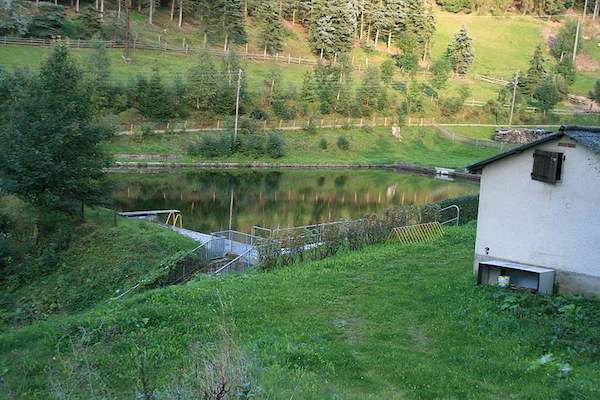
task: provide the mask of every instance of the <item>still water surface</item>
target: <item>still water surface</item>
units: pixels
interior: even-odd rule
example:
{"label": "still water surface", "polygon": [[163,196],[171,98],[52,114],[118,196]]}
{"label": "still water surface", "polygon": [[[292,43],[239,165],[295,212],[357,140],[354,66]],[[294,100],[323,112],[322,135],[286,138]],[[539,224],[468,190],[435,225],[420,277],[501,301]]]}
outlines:
{"label": "still water surface", "polygon": [[184,227],[203,232],[210,232],[228,229],[230,194],[234,193],[233,229],[250,232],[252,225],[267,227],[289,227],[345,219],[359,218],[372,213],[382,213],[386,208],[403,204],[421,204],[478,192],[478,184],[462,181],[448,181],[425,176],[407,174],[384,170],[195,170],[163,173],[143,174],[123,173],[110,176],[114,183],[113,204],[117,210],[179,209],[182,213]]}

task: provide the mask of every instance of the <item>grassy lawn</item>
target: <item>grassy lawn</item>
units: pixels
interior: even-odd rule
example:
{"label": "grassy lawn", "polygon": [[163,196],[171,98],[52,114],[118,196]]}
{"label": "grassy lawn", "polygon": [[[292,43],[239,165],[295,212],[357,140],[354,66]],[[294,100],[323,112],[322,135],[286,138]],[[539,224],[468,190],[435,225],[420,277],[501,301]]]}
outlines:
{"label": "grassy lawn", "polygon": [[[56,268],[50,273],[23,280],[13,276],[2,283],[3,299],[9,304],[13,303],[9,313],[3,306],[0,312],[3,322],[24,323],[30,320],[44,318],[49,315],[73,312],[87,308],[102,300],[115,296],[136,284],[141,278],[156,270],[162,260],[173,255],[179,251],[189,250],[196,246],[196,242],[152,223],[118,218],[118,226],[113,226],[112,212],[104,209],[87,211],[87,221],[75,228],[69,248],[57,251]],[[23,266],[24,270],[33,269],[32,262]],[[41,256],[40,262],[48,262]]]}
{"label": "grassy lawn", "polygon": [[500,17],[457,14],[438,12],[436,16],[436,29],[433,40],[432,57],[437,58],[444,52],[455,34],[462,25],[466,26],[472,38],[475,51],[475,60],[470,73],[488,74],[499,77],[510,78],[516,70],[525,70],[536,46],[543,43],[542,30],[545,23],[540,20],[528,17],[520,17],[512,15],[508,17]]}
{"label": "grassy lawn", "polygon": [[[477,160],[494,155],[494,150],[454,143],[442,137],[432,128],[411,127],[403,129],[403,139],[400,141],[392,136],[389,128],[377,128],[370,132],[360,129],[319,129],[315,135],[302,131],[284,131],[283,134],[287,143],[287,155],[278,159],[267,158],[258,160],[246,156],[238,155],[228,158],[206,159],[187,157],[187,144],[199,141],[200,134],[189,133],[179,134],[156,134],[137,141],[133,136],[118,136],[109,144],[111,152],[115,154],[182,154],[185,161],[237,161],[241,162],[254,161],[299,163],[381,163],[403,162],[423,165],[453,167],[462,167]],[[349,139],[350,150],[341,150],[336,145],[338,137],[343,135]],[[324,138],[328,144],[327,149],[323,150],[318,144]]]}
{"label": "grassy lawn", "polygon": [[[202,279],[182,287],[172,287],[143,293],[126,300],[103,305],[83,314],[53,318],[35,325],[6,332],[0,336],[1,394],[10,398],[45,399],[52,395],[73,398],[141,398],[142,381],[161,398],[193,381],[206,356],[218,362],[224,354],[248,387],[258,398],[297,399],[591,399],[600,397],[600,365],[597,347],[599,323],[593,316],[600,306],[597,302],[513,293],[473,286],[472,265],[475,225],[448,229],[444,238],[434,243],[409,246],[381,244],[356,252],[343,253],[323,261],[301,264],[270,272]],[[582,321],[576,337],[562,329],[568,316],[555,310],[568,305],[576,308]],[[560,367],[566,363],[573,369],[567,378],[560,378]],[[543,365],[535,361],[551,352],[554,361]],[[582,351],[587,342],[597,350]],[[226,326],[229,333],[223,340],[222,328]],[[243,356],[231,357],[239,351]]]}

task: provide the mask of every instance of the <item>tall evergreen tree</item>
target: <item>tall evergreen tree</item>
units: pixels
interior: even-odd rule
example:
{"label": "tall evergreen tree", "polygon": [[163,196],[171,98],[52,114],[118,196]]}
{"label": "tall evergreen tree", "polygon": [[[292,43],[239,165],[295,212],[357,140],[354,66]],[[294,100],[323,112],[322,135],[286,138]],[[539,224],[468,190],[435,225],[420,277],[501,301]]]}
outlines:
{"label": "tall evergreen tree", "polygon": [[202,111],[208,111],[213,109],[214,102],[218,87],[218,75],[211,55],[207,52],[202,52],[197,59],[196,64],[192,66],[188,72],[187,79],[188,83],[187,92],[187,97],[191,106],[197,110]]}
{"label": "tall evergreen tree", "polygon": [[101,15],[98,10],[91,6],[86,6],[81,12],[78,17],[79,23],[79,30],[78,28],[79,37],[82,38],[87,39],[101,32],[102,26]]}
{"label": "tall evergreen tree", "polygon": [[550,75],[546,75],[543,80],[535,89],[533,95],[536,105],[545,115],[549,111],[560,101],[560,95],[556,83],[554,76]]}
{"label": "tall evergreen tree", "polygon": [[92,108],[97,114],[104,109],[108,108],[110,104],[111,89],[110,59],[107,52],[106,47],[100,36],[97,33],[90,41],[91,50],[85,62],[84,77],[85,84],[91,99]]}
{"label": "tall evergreen tree", "polygon": [[99,125],[90,111],[90,97],[82,84],[82,73],[71,58],[65,45],[59,43],[43,66],[39,75],[23,90],[23,95],[15,97],[9,106],[9,118],[0,128],[0,184],[5,191],[16,195],[42,209],[56,209],[73,211],[78,203],[96,203],[102,194],[104,169],[108,164],[108,157],[98,144],[110,136],[111,130]]}
{"label": "tall evergreen tree", "polygon": [[300,100],[303,106],[305,112],[315,111],[313,109],[318,99],[317,94],[315,80],[314,80],[312,72],[308,71],[304,75],[303,81],[300,93]]}
{"label": "tall evergreen tree", "polygon": [[285,33],[282,16],[279,5],[276,4],[275,0],[265,0],[261,5],[259,9],[260,29],[260,43],[267,53],[272,54],[280,52],[283,47],[283,41]]}
{"label": "tall evergreen tree", "polygon": [[314,51],[320,54],[327,59],[331,59],[337,55],[348,53],[352,49],[356,24],[356,10],[353,6],[352,2],[345,0],[316,0],[311,11],[311,19],[309,29],[309,41]]}
{"label": "tall evergreen tree", "polygon": [[381,94],[381,88],[379,70],[375,67],[370,67],[366,72],[357,93],[356,98],[357,109],[361,111],[361,115],[366,116],[370,115],[376,108],[378,104],[378,100]]}
{"label": "tall evergreen tree", "polygon": [[138,109],[143,116],[154,121],[167,121],[174,117],[174,109],[171,95],[163,83],[158,68],[154,68],[151,76],[148,81],[143,77],[138,78],[137,87],[137,104]]}
{"label": "tall evergreen tree", "polygon": [[462,26],[455,36],[448,50],[450,63],[454,72],[460,75],[465,75],[468,71],[474,60],[475,56],[472,41],[465,26]]}
{"label": "tall evergreen tree", "polygon": [[247,36],[245,28],[245,19],[243,1],[241,0],[218,0],[221,2],[222,10],[222,29],[225,34],[226,49],[228,43],[231,42],[238,44],[243,44],[247,42]]}
{"label": "tall evergreen tree", "polygon": [[541,45],[538,45],[535,50],[533,55],[529,63],[529,68],[526,75],[520,85],[522,93],[526,95],[532,95],[538,86],[543,82],[547,75],[546,64],[545,58],[543,54],[543,49]]}

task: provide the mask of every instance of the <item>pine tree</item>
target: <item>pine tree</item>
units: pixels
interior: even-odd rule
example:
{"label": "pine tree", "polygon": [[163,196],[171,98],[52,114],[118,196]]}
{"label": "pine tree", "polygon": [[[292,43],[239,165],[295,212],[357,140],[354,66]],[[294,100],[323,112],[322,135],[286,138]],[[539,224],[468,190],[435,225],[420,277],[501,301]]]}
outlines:
{"label": "pine tree", "polygon": [[167,121],[174,117],[174,109],[172,99],[169,92],[165,87],[162,81],[158,68],[153,68],[152,74],[149,80],[142,78],[138,78],[138,109],[143,116],[154,121]]}
{"label": "pine tree", "polygon": [[197,110],[202,111],[207,111],[212,110],[218,86],[218,75],[211,56],[208,52],[202,52],[197,59],[197,63],[188,70],[187,81],[188,81],[187,98],[191,106]]}
{"label": "pine tree", "polygon": [[404,9],[402,10],[401,15],[405,15],[402,23],[403,33],[412,37],[415,44],[415,49],[423,58],[427,53],[428,47],[432,39],[435,28],[435,20],[430,8],[428,8],[423,0],[408,0]]}
{"label": "pine tree", "polygon": [[526,95],[532,95],[538,86],[543,82],[547,75],[547,71],[545,65],[546,61],[543,53],[543,49],[541,45],[538,45],[535,50],[533,55],[530,61],[530,65],[526,75],[520,85],[522,93]]}
{"label": "pine tree", "polygon": [[63,6],[45,2],[40,2],[38,6],[38,12],[33,15],[28,30],[28,34],[33,37],[49,38],[60,34],[63,27],[66,13]]}
{"label": "pine tree", "polygon": [[226,36],[225,40],[226,44],[225,48],[228,48],[228,43],[231,42],[238,44],[243,44],[247,42],[247,36],[245,28],[245,20],[243,4],[243,0],[220,0],[222,4],[222,29]]}
{"label": "pine tree", "polygon": [[234,51],[230,51],[227,56],[223,59],[217,87],[217,92],[213,107],[214,111],[220,114],[226,114],[230,115],[235,113],[237,85],[239,70],[242,69],[242,77],[240,93],[241,102],[240,107],[243,112],[244,103],[248,96],[246,85],[246,75],[242,67],[239,56]]}
{"label": "pine tree", "polygon": [[543,111],[544,115],[554,107],[560,100],[560,95],[556,83],[555,78],[551,75],[546,75],[543,80],[535,89],[533,96],[534,97],[536,106],[542,111]]}
{"label": "pine tree", "polygon": [[390,59],[386,59],[380,66],[381,77],[382,81],[385,85],[390,85],[392,81],[394,72],[394,62]]}
{"label": "pine tree", "polygon": [[448,50],[450,63],[454,72],[460,75],[465,75],[468,71],[474,60],[475,55],[471,39],[465,26],[462,26],[455,36]]}
{"label": "pine tree", "polygon": [[444,54],[434,62],[430,69],[432,74],[431,83],[435,89],[439,90],[445,87],[447,83],[449,73],[451,70],[449,59],[449,54]]}
{"label": "pine tree", "polygon": [[312,111],[318,99],[317,96],[316,87],[312,72],[308,71],[304,75],[304,76],[300,94],[300,100],[303,106],[305,113]]}
{"label": "pine tree", "polygon": [[272,54],[280,52],[283,47],[283,42],[285,31],[279,6],[275,2],[275,0],[266,0],[261,5],[259,9],[260,31],[260,43],[267,53]]}
{"label": "pine tree", "polygon": [[343,0],[317,0],[313,6],[311,13],[311,19],[309,29],[309,41],[314,51],[319,54],[328,59],[332,59],[337,55],[348,53],[351,49],[353,45],[354,36],[356,25],[356,11],[351,2]]}
{"label": "pine tree", "polygon": [[110,77],[110,60],[105,45],[97,33],[90,42],[91,47],[91,51],[85,63],[84,80],[86,88],[90,96],[91,106],[95,113],[98,114],[103,110],[109,107],[110,103],[111,86]]}
{"label": "pine tree", "polygon": [[11,100],[8,120],[0,128],[0,183],[2,190],[16,195],[42,209],[74,212],[78,204],[98,202],[103,192],[104,169],[108,164],[108,156],[99,144],[110,136],[111,130],[98,124],[90,110],[90,98],[82,83],[82,73],[69,55],[68,48],[59,42],[41,69],[39,76],[33,78],[30,84],[22,89],[22,95]]}
{"label": "pine tree", "polygon": [[376,109],[381,92],[379,70],[375,67],[370,67],[365,73],[361,85],[358,90],[356,97],[357,108],[363,116],[368,116]]}
{"label": "pine tree", "polygon": [[101,17],[100,12],[91,6],[88,6],[83,9],[78,18],[80,25],[78,30],[80,38],[84,38],[87,39],[101,32],[102,26]]}

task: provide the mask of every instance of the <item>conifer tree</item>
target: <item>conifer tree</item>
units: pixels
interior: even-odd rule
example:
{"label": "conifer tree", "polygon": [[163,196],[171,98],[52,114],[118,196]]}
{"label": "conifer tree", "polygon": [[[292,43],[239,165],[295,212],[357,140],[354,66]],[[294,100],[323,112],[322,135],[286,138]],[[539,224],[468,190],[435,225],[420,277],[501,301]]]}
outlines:
{"label": "conifer tree", "polygon": [[245,28],[245,20],[243,2],[242,0],[219,0],[222,4],[222,29],[225,34],[225,48],[228,48],[228,43],[231,42],[238,44],[243,44],[247,42],[247,36]]}
{"label": "conifer tree", "polygon": [[217,91],[218,85],[218,75],[214,64],[212,58],[208,52],[202,52],[197,59],[197,63],[189,69],[187,77],[188,85],[186,96],[191,106],[197,110],[202,111],[208,111],[212,109]]}
{"label": "conifer tree", "polygon": [[474,60],[475,56],[471,38],[468,33],[466,27],[462,26],[455,36],[448,50],[450,63],[454,72],[460,75],[465,75],[468,71]]}
{"label": "conifer tree", "polygon": [[370,67],[366,72],[363,78],[361,85],[358,90],[356,98],[357,108],[361,113],[361,115],[366,116],[370,115],[376,108],[378,103],[378,100],[381,94],[381,89],[379,71],[376,67]]}
{"label": "conifer tree", "polygon": [[316,87],[314,79],[312,72],[308,71],[304,75],[303,81],[300,93],[300,100],[303,106],[305,112],[313,111],[312,110],[318,99],[317,96]]}
{"label": "conifer tree", "polygon": [[311,12],[311,19],[309,29],[309,41],[314,51],[327,59],[331,59],[338,55],[347,53],[351,50],[353,43],[356,24],[356,11],[351,2],[344,0],[316,0]]}
{"label": "conifer tree", "polygon": [[540,83],[535,89],[533,93],[534,100],[537,107],[542,111],[544,115],[554,107],[560,100],[560,95],[556,83],[554,76],[547,74]]}
{"label": "conifer tree", "polygon": [[67,47],[59,42],[41,69],[39,76],[33,78],[9,104],[8,120],[0,127],[0,183],[2,190],[16,195],[42,209],[58,210],[73,212],[79,204],[97,203],[103,192],[104,167],[108,166],[108,156],[98,144],[110,136],[111,130],[99,124],[90,110],[90,98],[82,83],[82,73],[69,55]]}
{"label": "conifer tree", "polygon": [[260,43],[267,53],[272,54],[278,53],[283,47],[283,41],[285,33],[282,16],[279,7],[274,0],[265,0],[261,5],[259,9],[260,29]]}
{"label": "conifer tree", "polygon": [[96,114],[109,107],[110,103],[111,86],[110,77],[110,59],[107,53],[105,45],[100,36],[96,33],[90,42],[91,50],[85,62],[84,78],[85,86],[90,96],[91,107]]}
{"label": "conifer tree", "polygon": [[421,56],[425,56],[427,53],[429,44],[433,36],[435,29],[435,20],[431,11],[423,0],[407,0],[405,7],[401,12],[401,15],[406,15],[402,20],[403,32],[412,37],[415,43],[415,48]]}
{"label": "conifer tree", "polygon": [[522,93],[526,95],[532,95],[538,86],[543,82],[547,75],[547,71],[545,65],[546,61],[543,53],[543,49],[541,45],[538,45],[535,50],[533,55],[529,63],[529,68],[526,75],[520,85]]}
{"label": "conifer tree", "polygon": [[79,36],[86,39],[90,38],[95,35],[101,32],[102,26],[101,17],[100,12],[91,6],[88,6],[83,9],[78,18],[80,24],[79,29]]}

